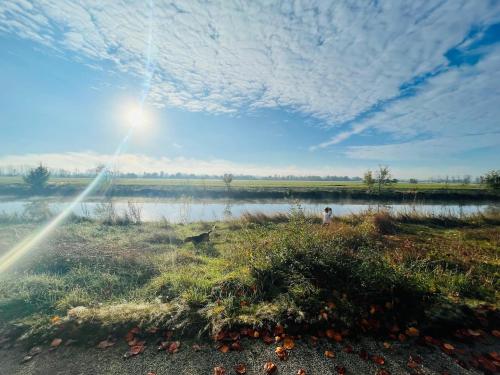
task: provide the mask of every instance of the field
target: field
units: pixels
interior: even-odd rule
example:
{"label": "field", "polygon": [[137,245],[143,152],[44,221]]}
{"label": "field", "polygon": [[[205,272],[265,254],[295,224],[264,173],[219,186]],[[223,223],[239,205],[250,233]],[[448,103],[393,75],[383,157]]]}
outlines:
{"label": "field", "polygon": [[[146,179],[140,178],[134,179],[119,178],[104,182],[91,193],[96,196],[125,197],[153,197],[178,198],[186,196],[203,199],[310,199],[351,199],[389,201],[409,201],[416,202],[425,200],[462,202],[485,201],[500,201],[500,192],[486,189],[483,185],[469,184],[420,183],[416,184],[402,183],[396,183],[385,186],[379,192],[376,186],[371,191],[361,182],[261,180],[234,180],[228,189],[222,180],[206,179]],[[80,192],[91,182],[90,178],[51,178],[49,184],[43,191],[32,192],[20,177],[1,177],[0,182],[0,196],[24,198],[34,196],[74,196]]]}
{"label": "field", "polygon": [[[476,332],[488,342],[491,332],[499,327],[500,218],[497,214],[457,217],[427,216],[411,213],[392,216],[386,212],[373,212],[336,218],[330,227],[322,227],[318,217],[305,216],[298,207],[286,215],[246,215],[237,221],[173,225],[166,222],[141,223],[118,217],[104,217],[94,220],[73,217],[14,267],[0,277],[0,337],[16,339],[28,348],[35,344],[46,344],[59,337],[65,342],[76,340],[86,346],[94,346],[102,339],[114,340],[136,326],[146,340],[155,340],[157,333],[172,332],[180,340],[215,337],[223,341],[217,346],[221,351],[230,331],[258,332],[259,337],[274,339],[277,327],[285,327],[287,336],[320,342],[320,347],[332,345],[322,341],[321,336],[339,341],[371,336],[389,342],[428,337],[433,340],[452,340],[453,332]],[[0,226],[0,256],[40,224],[9,221],[5,216]],[[196,245],[182,241],[187,237],[214,227],[210,242]],[[460,358],[472,355],[463,349]]]}
{"label": "field", "polygon": [[[304,181],[282,180],[234,180],[230,186],[234,188],[250,189],[269,188],[333,188],[366,189],[366,187],[362,182],[340,181]],[[212,188],[225,188],[225,184],[222,180],[210,179],[176,179],[142,178],[120,178],[114,180],[114,185],[133,186],[192,186]],[[421,183],[413,184],[402,182],[398,182],[389,186],[394,189],[411,190],[447,190],[464,189],[481,190],[485,188],[480,185],[473,183],[467,185],[460,183]],[[51,178],[50,183],[56,185],[67,185],[84,186],[89,184],[93,180],[90,178]],[[0,177],[0,185],[23,184],[22,177]]]}

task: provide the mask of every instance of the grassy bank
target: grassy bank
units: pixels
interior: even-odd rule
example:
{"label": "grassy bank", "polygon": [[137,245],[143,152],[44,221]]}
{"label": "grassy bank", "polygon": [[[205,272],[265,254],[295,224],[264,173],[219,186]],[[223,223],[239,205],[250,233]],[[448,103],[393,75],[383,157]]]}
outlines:
{"label": "grassy bank", "polygon": [[[427,183],[412,184],[406,183],[397,183],[384,187],[380,193],[376,190],[368,191],[365,185],[359,182],[311,181],[244,180],[236,180],[231,183],[231,188],[227,189],[222,180],[202,180],[196,179],[186,180],[164,179],[131,179],[122,178],[106,183],[95,194],[117,197],[130,197],[134,196],[175,198],[185,196],[197,198],[269,199],[281,199],[285,198],[302,199],[320,199],[343,198],[385,201],[394,200],[402,201],[429,200],[454,201],[500,201],[500,193],[489,190],[478,184],[465,185],[461,184]],[[84,189],[92,180],[87,178],[53,178],[45,190],[36,194],[47,196],[73,196]],[[0,196],[27,197],[34,195],[20,177],[1,177],[0,182]]]}
{"label": "grassy bank", "polygon": [[[103,331],[139,325],[145,328],[169,327],[188,334],[217,332],[227,327],[243,326],[260,327],[279,323],[302,330],[333,326],[346,332],[387,332],[397,324],[402,329],[417,322],[421,330],[434,324],[444,329],[461,324],[478,325],[479,321],[470,308],[482,304],[498,305],[500,222],[499,216],[474,216],[458,218],[424,216],[411,213],[395,217],[385,213],[369,213],[336,219],[330,227],[321,227],[316,217],[304,217],[299,209],[287,216],[248,215],[237,221],[218,223],[210,243],[197,245],[182,242],[185,237],[211,228],[213,224],[172,225],[166,222],[135,224],[118,221],[106,223],[74,219],[57,229],[56,233],[0,278],[0,327],[13,335],[39,339],[59,335],[74,336],[90,330],[94,336],[96,327]],[[0,227],[0,252],[6,251],[36,228],[36,224],[4,223]]]}

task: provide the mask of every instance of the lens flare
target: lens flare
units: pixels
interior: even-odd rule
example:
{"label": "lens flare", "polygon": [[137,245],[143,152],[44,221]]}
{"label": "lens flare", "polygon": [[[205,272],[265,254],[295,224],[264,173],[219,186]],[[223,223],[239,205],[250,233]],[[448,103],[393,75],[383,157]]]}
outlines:
{"label": "lens flare", "polygon": [[43,227],[30,235],[0,257],[0,274],[4,272],[25,255],[50,234],[60,223],[64,221],[85,198],[98,187],[107,171],[111,169],[116,163],[118,156],[122,153],[126,146],[136,127],[144,125],[146,118],[144,111],[144,103],[150,91],[152,79],[154,72],[154,65],[152,59],[152,53],[153,13],[154,5],[152,0],[149,1],[149,31],[147,40],[146,63],[146,72],[145,76],[139,104],[135,107],[130,108],[131,112],[127,113],[130,127],[126,135],[117,148],[113,156],[106,165],[106,168],[102,169],[91,183],[87,186],[85,190],[81,193],[53,219]]}

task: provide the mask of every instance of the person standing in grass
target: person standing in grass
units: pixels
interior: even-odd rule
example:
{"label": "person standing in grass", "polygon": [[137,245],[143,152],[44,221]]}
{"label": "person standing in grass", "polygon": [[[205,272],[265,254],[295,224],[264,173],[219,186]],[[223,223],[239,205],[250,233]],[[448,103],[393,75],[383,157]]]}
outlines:
{"label": "person standing in grass", "polygon": [[325,207],[323,214],[323,225],[326,226],[330,224],[332,220],[332,217],[333,213],[331,208],[329,207]]}

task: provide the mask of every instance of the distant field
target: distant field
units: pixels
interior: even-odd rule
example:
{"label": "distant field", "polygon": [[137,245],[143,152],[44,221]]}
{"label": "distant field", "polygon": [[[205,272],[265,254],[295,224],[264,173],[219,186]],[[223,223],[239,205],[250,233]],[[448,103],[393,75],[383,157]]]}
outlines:
{"label": "distant field", "polygon": [[[335,188],[366,189],[366,187],[362,182],[328,181],[299,181],[277,180],[234,180],[230,186],[234,188],[249,188],[253,189],[264,188],[301,188],[305,189],[310,188]],[[211,188],[216,188],[225,186],[222,180],[210,179],[169,179],[133,178],[120,178],[114,180],[114,185],[147,187],[148,186],[163,187],[176,186],[191,186]],[[446,190],[455,189],[480,190],[484,188],[478,184],[472,184],[466,185],[459,183],[421,183],[415,184],[403,183],[390,184],[390,188],[398,190]],[[91,178],[51,178],[50,184],[65,185],[73,185],[80,186],[90,184]],[[19,184],[23,184],[22,177],[0,177],[0,185]]]}

